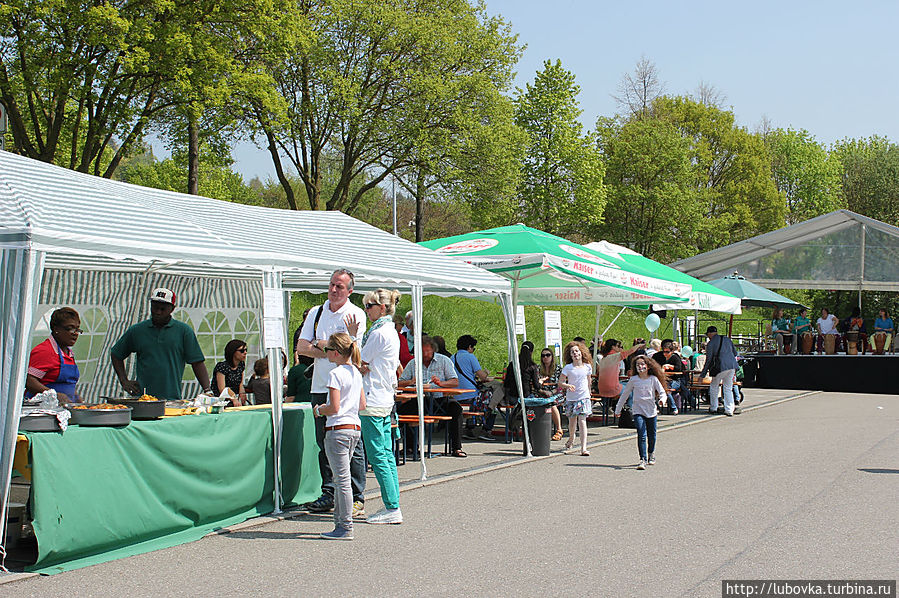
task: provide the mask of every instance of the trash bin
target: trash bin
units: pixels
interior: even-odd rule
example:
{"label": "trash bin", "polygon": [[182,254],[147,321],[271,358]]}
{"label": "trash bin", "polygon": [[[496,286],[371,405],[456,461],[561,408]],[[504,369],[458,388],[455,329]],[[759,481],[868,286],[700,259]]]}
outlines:
{"label": "trash bin", "polygon": [[[550,454],[550,444],[552,433],[552,403],[546,403],[544,397],[538,399],[530,398],[525,399],[525,416],[528,423],[528,432],[533,456],[546,456]],[[523,446],[523,454],[527,455],[527,447]]]}

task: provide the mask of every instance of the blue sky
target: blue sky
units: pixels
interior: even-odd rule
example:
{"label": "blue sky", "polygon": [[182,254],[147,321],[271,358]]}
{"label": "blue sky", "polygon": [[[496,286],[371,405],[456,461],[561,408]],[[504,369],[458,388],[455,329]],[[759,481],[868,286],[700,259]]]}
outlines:
{"label": "blue sky", "polygon": [[[599,115],[612,115],[618,110],[613,97],[621,79],[644,55],[655,63],[668,94],[692,93],[701,80],[712,85],[726,96],[726,105],[734,111],[739,125],[754,129],[765,115],[774,127],[804,128],[826,145],[847,137],[866,137],[877,134],[899,142],[899,46],[895,41],[899,19],[899,1],[860,1],[855,3],[820,1],[688,2],[646,0],[638,2],[487,0],[488,13],[503,16],[527,47],[517,67],[516,86],[524,87],[547,60],[561,59],[563,66],[574,73],[581,88],[582,123],[591,129]],[[235,147],[236,169],[248,179],[274,177],[268,153],[247,143]]]}

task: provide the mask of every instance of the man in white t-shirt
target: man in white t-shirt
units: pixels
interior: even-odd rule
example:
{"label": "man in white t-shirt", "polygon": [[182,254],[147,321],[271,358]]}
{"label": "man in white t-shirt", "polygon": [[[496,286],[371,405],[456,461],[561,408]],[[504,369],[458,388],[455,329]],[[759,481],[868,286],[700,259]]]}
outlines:
{"label": "man in white t-shirt", "polygon": [[821,316],[817,319],[816,323],[818,331],[817,348],[819,354],[823,354],[824,337],[829,334],[836,335],[835,346],[839,346],[840,335],[837,329],[838,321],[837,317],[829,312],[828,308],[822,308],[821,312]]}
{"label": "man in white t-shirt", "polygon": [[[297,353],[314,358],[311,397],[312,407],[327,403],[329,374],[335,365],[328,360],[323,350],[327,345],[328,338],[334,333],[343,332],[349,334],[349,326],[358,321],[358,330],[354,340],[358,343],[365,331],[366,319],[364,311],[347,300],[354,289],[354,276],[349,270],[342,269],[334,272],[330,280],[327,300],[323,305],[312,308],[306,318],[297,342]],[[315,418],[316,438],[319,449],[319,465],[322,481],[322,494],[318,499],[302,506],[311,512],[330,512],[334,507],[334,489],[332,475],[324,448],[325,418]],[[359,442],[353,454],[350,467],[354,502],[353,516],[364,517],[365,462],[363,444]]]}

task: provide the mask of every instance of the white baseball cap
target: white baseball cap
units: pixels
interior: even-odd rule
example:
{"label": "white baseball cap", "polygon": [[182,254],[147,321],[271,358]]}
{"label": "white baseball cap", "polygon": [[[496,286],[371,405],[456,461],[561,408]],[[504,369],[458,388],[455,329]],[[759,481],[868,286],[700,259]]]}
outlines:
{"label": "white baseball cap", "polygon": [[176,298],[175,294],[172,290],[164,288],[156,288],[151,292],[149,299],[151,301],[166,303],[173,305],[176,305]]}

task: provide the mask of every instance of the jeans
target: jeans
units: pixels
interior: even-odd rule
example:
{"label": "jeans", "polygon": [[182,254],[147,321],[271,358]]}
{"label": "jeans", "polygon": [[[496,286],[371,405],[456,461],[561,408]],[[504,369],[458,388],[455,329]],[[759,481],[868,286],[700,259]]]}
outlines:
{"label": "jeans", "polygon": [[670,382],[670,388],[672,392],[679,392],[681,396],[681,405],[676,405],[679,410],[684,406],[693,406],[692,397],[687,385],[683,379],[675,379]]}
{"label": "jeans", "polygon": [[733,384],[735,369],[730,369],[721,371],[713,379],[709,387],[710,409],[713,411],[717,411],[719,399],[719,385],[723,384],[723,389],[722,398],[726,414],[727,413],[733,414],[734,404]]}
{"label": "jeans", "polygon": [[[326,454],[325,443],[325,431],[326,417],[315,417],[316,440],[319,447],[319,467],[322,480],[322,495],[333,500],[334,496],[334,487],[331,468]],[[364,502],[364,495],[366,476],[365,456],[362,441],[355,445],[350,464],[350,472],[353,500]],[[327,403],[327,393],[311,393],[311,406],[319,405]]]}
{"label": "jeans", "polygon": [[657,422],[657,417],[648,417],[638,414],[634,414],[633,417],[637,432],[637,442],[640,459],[644,461],[647,460],[647,439],[648,441],[648,450],[649,454],[654,453],[656,440]]}
{"label": "jeans", "polygon": [[351,458],[357,446],[361,445],[361,433],[357,430],[345,429],[347,430],[333,430],[326,433],[325,440],[325,450],[333,477],[334,519],[335,527],[352,530],[352,519],[353,497],[351,479]]}
{"label": "jeans", "polygon": [[373,417],[364,415],[360,417],[362,428],[362,438],[364,443],[366,455],[381,489],[381,495],[385,508],[394,509],[399,508],[399,489],[398,476],[395,458],[392,449],[392,430],[390,417]]}

